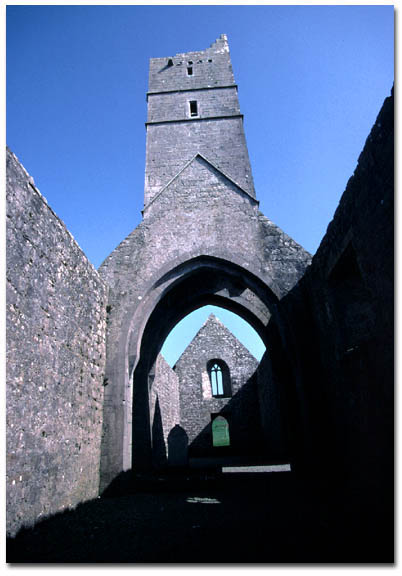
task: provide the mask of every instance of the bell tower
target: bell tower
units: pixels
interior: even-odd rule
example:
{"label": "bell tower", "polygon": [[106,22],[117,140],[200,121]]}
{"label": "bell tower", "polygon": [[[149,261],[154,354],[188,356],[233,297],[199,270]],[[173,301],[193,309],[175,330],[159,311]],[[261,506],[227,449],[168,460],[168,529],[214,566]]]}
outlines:
{"label": "bell tower", "polygon": [[[102,486],[106,485],[123,470],[128,468],[147,469],[152,465],[153,426],[148,393],[154,382],[153,367],[165,339],[171,330],[184,316],[206,304],[217,304],[240,315],[263,335],[280,298],[297,283],[312,258],[258,210],[235,80],[226,35],[221,35],[207,50],[151,59],[149,72],[148,111],[146,126],[146,162],[143,219],[101,265],[100,274],[109,287],[108,304],[106,386],[103,417]],[[169,419],[179,405],[166,390],[157,396],[162,420]],[[219,359],[213,355],[206,360]]]}
{"label": "bell tower", "polygon": [[229,178],[248,195],[255,199],[255,192],[243,125],[243,116],[240,112],[237,88],[233,75],[228,43],[226,35],[221,35],[210,47],[202,51],[176,54],[172,57],[150,59],[147,123],[144,208],[154,201],[163,188],[198,154]]}

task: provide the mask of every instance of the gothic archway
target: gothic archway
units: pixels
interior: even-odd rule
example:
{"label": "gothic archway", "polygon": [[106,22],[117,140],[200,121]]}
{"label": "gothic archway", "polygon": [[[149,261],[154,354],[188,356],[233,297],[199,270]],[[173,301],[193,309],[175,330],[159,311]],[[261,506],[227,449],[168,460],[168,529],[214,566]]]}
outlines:
{"label": "gothic archway", "polygon": [[[266,337],[266,329],[271,317],[275,317],[276,322],[280,322],[277,310],[277,297],[267,285],[247,270],[231,262],[209,257],[200,257],[186,262],[170,271],[156,282],[139,308],[133,320],[128,349],[130,361],[133,391],[132,432],[132,442],[129,442],[131,421],[127,414],[127,427],[125,451],[127,461],[132,454],[132,465],[137,470],[150,468],[152,464],[151,429],[149,418],[149,391],[152,379],[150,375],[152,367],[167,335],[178,322],[190,312],[207,304],[215,304],[234,312],[250,323],[256,330],[264,341]],[[159,286],[164,286],[160,292]]]}

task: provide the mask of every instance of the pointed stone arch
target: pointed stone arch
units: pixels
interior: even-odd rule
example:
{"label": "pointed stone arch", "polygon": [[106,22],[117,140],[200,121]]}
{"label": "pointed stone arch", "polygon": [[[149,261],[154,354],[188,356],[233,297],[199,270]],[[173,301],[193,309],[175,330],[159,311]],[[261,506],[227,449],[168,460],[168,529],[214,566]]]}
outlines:
{"label": "pointed stone arch", "polygon": [[[126,366],[127,380],[124,384],[127,394],[119,414],[113,416],[119,420],[120,437],[108,438],[114,445],[107,447],[116,453],[123,453],[126,468],[146,469],[152,466],[152,444],[148,397],[152,376],[150,372],[165,339],[174,326],[190,312],[207,304],[215,304],[234,312],[250,323],[264,340],[266,336],[266,328],[272,315],[279,321],[277,307],[278,298],[272,289],[258,277],[243,267],[228,260],[207,256],[200,256],[184,262],[167,270],[156,279],[139,305],[137,305],[126,327],[125,342],[121,341],[119,363]],[[104,478],[114,476],[118,471],[110,467],[104,471]],[[127,397],[132,393],[132,401]]]}

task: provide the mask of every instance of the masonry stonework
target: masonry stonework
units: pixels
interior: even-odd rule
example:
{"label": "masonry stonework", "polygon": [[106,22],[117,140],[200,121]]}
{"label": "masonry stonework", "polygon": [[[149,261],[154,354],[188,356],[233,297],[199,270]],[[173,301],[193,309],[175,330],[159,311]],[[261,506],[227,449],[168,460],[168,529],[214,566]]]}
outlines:
{"label": "masonry stonework", "polygon": [[[232,408],[236,396],[240,395],[243,387],[252,377],[258,366],[258,362],[250,353],[217,318],[211,315],[178,360],[174,369],[178,376],[180,389],[180,424],[188,435],[190,455],[195,454],[202,456],[213,455],[218,456],[222,450],[212,450],[211,415],[222,413],[229,422],[230,435],[232,439],[232,448],[236,449],[237,436],[248,432],[248,420],[254,418],[258,420],[258,412],[247,416],[247,406],[242,417],[235,418]],[[227,367],[230,389],[229,397],[214,397],[212,389],[208,364],[211,360],[223,361]],[[253,438],[249,438],[251,446]],[[199,436],[203,433],[204,439]],[[243,444],[248,442],[244,439]]]}
{"label": "masonry stonework", "polygon": [[178,377],[174,370],[169,366],[163,356],[159,354],[155,363],[154,374],[149,378],[152,384],[150,402],[150,419],[152,430],[152,448],[153,464],[158,468],[167,466],[168,450],[168,439],[170,431],[176,426],[180,424],[180,399],[179,382]]}
{"label": "masonry stonework", "polygon": [[[198,153],[202,154],[212,162],[224,173],[231,175],[234,181],[250,194],[255,196],[251,170],[237,95],[237,86],[234,81],[227,38],[224,34],[206,50],[175,55],[171,58],[159,58],[151,59],[149,72],[147,138],[145,180],[145,206],[151,201],[164,185],[180,171],[184,165]],[[196,102],[196,113],[191,114],[190,102]]]}
{"label": "masonry stonework", "polygon": [[[149,121],[147,128],[145,203],[142,222],[103,263],[98,272],[110,288],[107,339],[108,359],[105,373],[110,384],[105,391],[104,438],[102,453],[102,485],[106,486],[117,473],[131,467],[135,449],[144,450],[152,438],[142,436],[149,427],[149,412],[146,408],[136,431],[138,443],[130,442],[130,423],[133,401],[137,406],[149,403],[145,391],[147,378],[165,337],[180,318],[202,303],[227,303],[233,311],[241,313],[259,332],[263,331],[273,313],[277,313],[276,302],[300,280],[312,257],[258,210],[241,119],[238,115],[238,101],[233,81],[227,39],[223,36],[211,48],[197,54],[200,67],[216,77],[216,81],[205,80],[201,73],[189,79],[185,70],[178,65],[168,66],[170,59],[152,59],[150,67]],[[177,90],[179,99],[191,89],[204,89],[209,103],[209,119],[185,118],[186,113],[180,102],[168,106],[162,119],[153,108],[151,93],[171,103],[173,89]],[[226,93],[231,113],[223,115],[222,93]],[[136,454],[137,463],[146,459],[146,454]],[[194,63],[196,59],[191,52],[186,58]],[[166,137],[161,137],[159,129],[166,130]],[[166,84],[155,86],[163,77]],[[138,393],[142,399],[131,400]]]}
{"label": "masonry stonework", "polygon": [[[150,60],[144,205],[142,222],[105,260],[96,273],[11,151],[7,153],[7,487],[8,530],[13,533],[21,526],[101,493],[123,470],[147,471],[169,465],[169,446],[181,444],[173,462],[191,466],[191,457],[211,456],[211,414],[227,416],[230,426],[232,455],[250,459],[289,461],[304,494],[309,493],[325,525],[329,522],[347,539],[359,534],[369,548],[389,557],[393,554],[393,204],[393,94],[386,100],[326,235],[314,258],[259,211],[226,37],[222,36],[206,50]],[[159,353],[169,332],[185,315],[206,304],[216,304],[240,315],[257,330],[268,350],[259,364],[216,320],[210,320],[171,370]],[[232,397],[212,398],[208,378],[208,360],[221,358],[231,373]]]}
{"label": "masonry stonework", "polygon": [[358,528],[363,519],[367,527],[374,519],[385,528],[381,537],[392,542],[392,527],[394,483],[393,459],[394,449],[394,180],[394,99],[392,94],[386,99],[369,136],[330,225],[313,259],[311,267],[302,282],[306,289],[316,332],[319,381],[325,390],[324,399],[328,418],[322,440],[332,453],[332,459],[325,461],[342,496],[334,499],[337,513],[353,515],[351,530]]}
{"label": "masonry stonework", "polygon": [[52,211],[14,155],[7,150],[7,459],[7,531],[13,535],[21,525],[29,525],[43,517],[98,495],[99,485],[100,440],[102,425],[107,289],[97,272],[88,261],[64,225]]}

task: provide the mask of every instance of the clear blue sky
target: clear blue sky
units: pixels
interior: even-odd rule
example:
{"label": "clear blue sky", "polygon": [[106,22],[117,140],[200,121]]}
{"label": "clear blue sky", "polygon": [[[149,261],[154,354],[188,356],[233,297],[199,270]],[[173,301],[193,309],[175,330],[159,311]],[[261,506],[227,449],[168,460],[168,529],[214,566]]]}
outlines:
{"label": "clear blue sky", "polygon": [[262,212],[308,250],[314,254],[330,221],[383,101],[389,95],[393,82],[393,6],[134,6],[7,6],[7,143],[24,165],[53,209],[65,223],[94,266],[98,267],[105,258],[140,221],[143,202],[145,151],[146,90],[149,58],[169,56],[181,52],[205,49],[222,33],[227,33],[245,128],[256,190]]}

